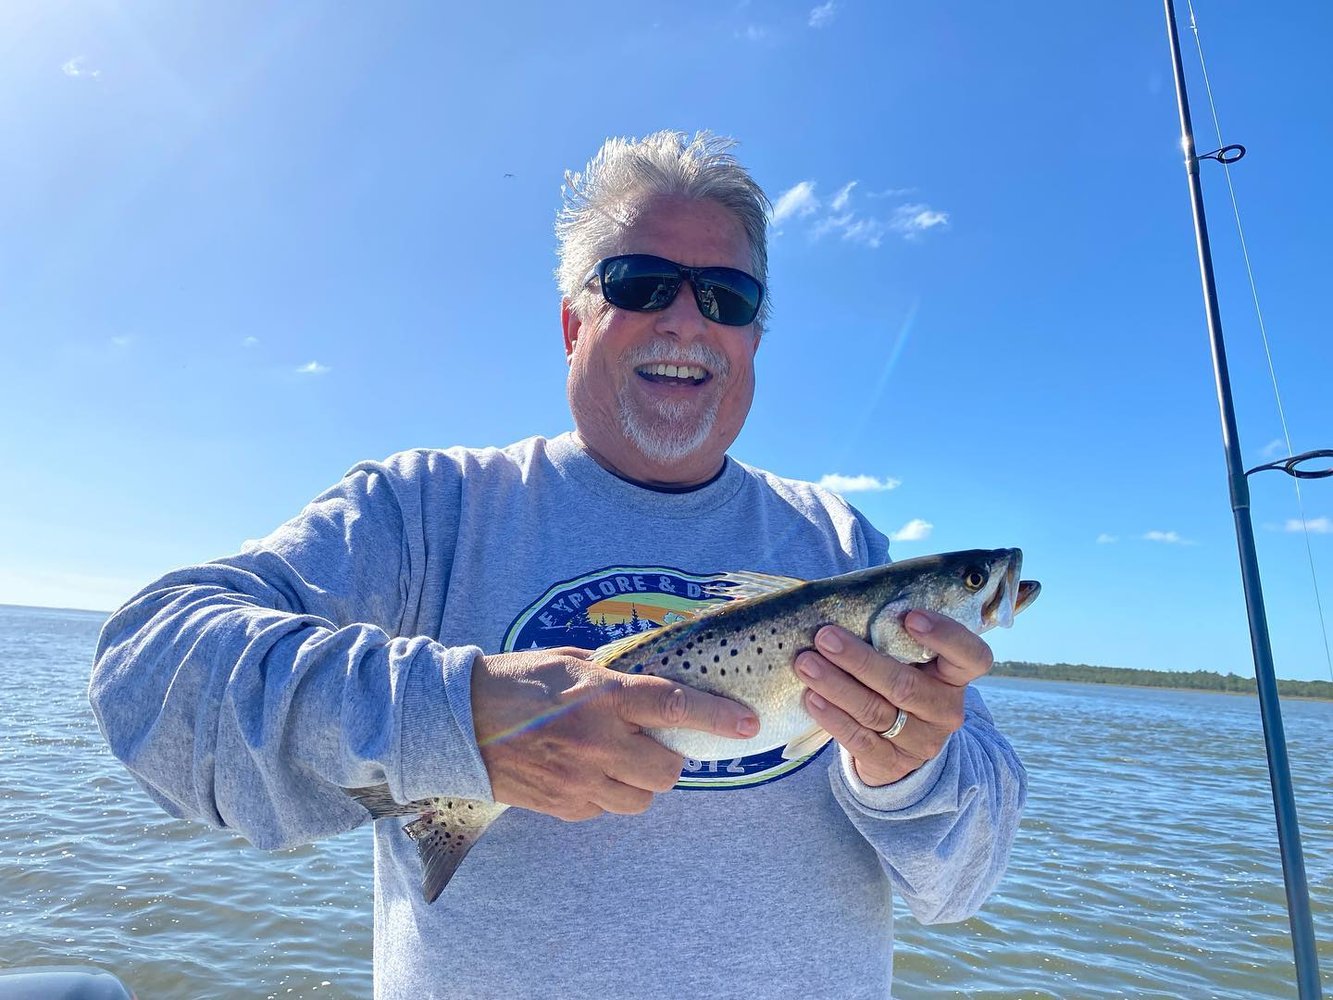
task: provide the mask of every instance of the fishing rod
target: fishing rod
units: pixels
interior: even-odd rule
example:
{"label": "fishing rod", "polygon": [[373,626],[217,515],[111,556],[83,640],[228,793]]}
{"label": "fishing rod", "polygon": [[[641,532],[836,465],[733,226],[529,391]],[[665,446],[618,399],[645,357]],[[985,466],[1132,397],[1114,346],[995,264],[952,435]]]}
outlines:
{"label": "fishing rod", "polygon": [[1304,861],[1259,572],[1250,507],[1248,474],[1276,468],[1299,478],[1317,478],[1333,474],[1333,468],[1317,470],[1299,469],[1300,463],[1333,456],[1333,449],[1309,452],[1245,471],[1242,463],[1199,174],[1199,162],[1211,158],[1223,164],[1234,163],[1246,154],[1243,145],[1229,145],[1202,155],[1196,155],[1173,1],[1164,0],[1196,239],[1222,426],[1222,431],[1260,705],[1276,819],[1300,1000],[1320,1000],[1322,991]]}

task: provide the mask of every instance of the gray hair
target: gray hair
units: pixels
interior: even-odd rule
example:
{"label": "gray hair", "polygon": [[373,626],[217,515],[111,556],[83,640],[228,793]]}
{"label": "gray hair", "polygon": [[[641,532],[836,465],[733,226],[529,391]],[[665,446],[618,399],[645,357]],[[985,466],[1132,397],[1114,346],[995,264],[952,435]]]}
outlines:
{"label": "gray hair", "polygon": [[632,223],[635,207],[651,197],[674,196],[715,202],[735,215],[746,234],[751,252],[751,272],[766,286],[765,296],[754,326],[762,333],[770,314],[770,298],[767,292],[767,226],[771,203],[757,183],[729,151],[737,141],[702,130],[691,138],[681,131],[662,130],[640,139],[608,138],[581,173],[567,170],[562,191],[563,203],[556,220],[558,266],[555,273],[562,295],[570,299],[576,313],[586,316],[585,278],[600,259],[619,251],[618,241],[625,228]]}

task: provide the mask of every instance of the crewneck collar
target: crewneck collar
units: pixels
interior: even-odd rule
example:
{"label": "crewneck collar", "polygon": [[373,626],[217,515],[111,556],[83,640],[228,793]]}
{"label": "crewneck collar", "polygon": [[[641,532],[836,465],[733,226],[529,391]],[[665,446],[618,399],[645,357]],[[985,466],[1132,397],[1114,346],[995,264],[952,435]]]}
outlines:
{"label": "crewneck collar", "polygon": [[695,516],[728,501],[743,485],[745,474],[739,463],[727,456],[717,474],[702,484],[679,487],[667,487],[642,483],[626,478],[605,468],[591,455],[575,433],[570,431],[548,441],[548,457],[560,471],[601,495],[618,502],[652,506],[660,513],[678,516]]}

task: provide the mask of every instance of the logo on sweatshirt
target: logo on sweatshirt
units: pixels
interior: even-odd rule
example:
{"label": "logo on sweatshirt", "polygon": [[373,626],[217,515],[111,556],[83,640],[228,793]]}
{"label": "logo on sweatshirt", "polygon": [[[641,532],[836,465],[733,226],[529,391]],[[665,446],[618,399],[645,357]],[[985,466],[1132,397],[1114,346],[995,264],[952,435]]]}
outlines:
{"label": "logo on sweatshirt", "polygon": [[[590,649],[694,617],[718,603],[719,597],[705,593],[705,585],[716,580],[716,575],[696,574],[669,567],[606,568],[554,585],[516,617],[504,636],[504,652],[567,646]],[[783,760],[781,747],[763,753],[720,761],[686,760],[678,788],[717,789],[757,786],[795,772],[821,754],[795,760]]]}

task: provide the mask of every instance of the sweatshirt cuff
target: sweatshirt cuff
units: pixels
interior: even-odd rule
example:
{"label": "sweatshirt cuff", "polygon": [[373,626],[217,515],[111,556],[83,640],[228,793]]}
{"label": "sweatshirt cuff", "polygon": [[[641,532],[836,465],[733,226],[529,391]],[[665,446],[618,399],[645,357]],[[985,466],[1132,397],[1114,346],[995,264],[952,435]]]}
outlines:
{"label": "sweatshirt cuff", "polygon": [[872,815],[895,814],[892,818],[908,819],[938,811],[931,807],[933,800],[947,794],[944,779],[952,772],[956,778],[957,769],[954,759],[956,738],[950,738],[941,753],[899,780],[883,786],[868,786],[857,775],[851,754],[839,745],[839,762],[831,769],[836,791],[842,792],[861,812]]}
{"label": "sweatshirt cuff", "polygon": [[483,652],[476,646],[447,647],[429,640],[414,658],[402,694],[403,702],[399,749],[398,787],[393,786],[393,776],[389,776],[391,792],[397,801],[406,802],[443,795],[493,802],[491,784],[476,741],[471,702],[471,674],[474,663]]}

